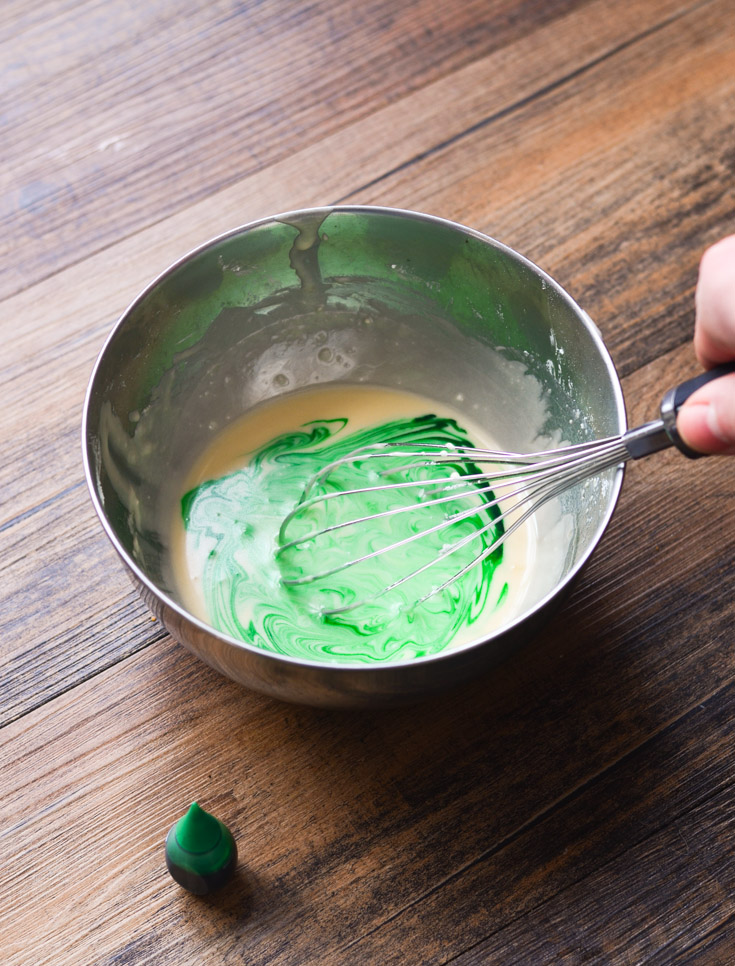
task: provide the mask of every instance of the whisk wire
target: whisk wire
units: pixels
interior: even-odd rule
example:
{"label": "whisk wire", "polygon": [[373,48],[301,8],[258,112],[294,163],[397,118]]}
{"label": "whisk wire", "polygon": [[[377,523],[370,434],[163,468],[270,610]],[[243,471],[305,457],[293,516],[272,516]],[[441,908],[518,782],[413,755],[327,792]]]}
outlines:
{"label": "whisk wire", "polygon": [[[330,464],[312,479],[299,504],[286,518],[280,529],[278,554],[347,527],[370,525],[389,517],[416,510],[416,505],[408,504],[330,524],[290,540],[286,540],[286,531],[295,517],[316,506],[336,499],[373,492],[435,487],[452,492],[430,498],[433,506],[451,503],[472,496],[482,501],[443,519],[440,523],[326,569],[283,579],[285,585],[295,587],[326,579],[357,565],[398,550],[492,508],[500,510],[487,523],[440,550],[429,561],[391,582],[374,594],[325,611],[330,616],[345,613],[390,593],[502,525],[503,531],[467,563],[415,601],[418,605],[446,589],[490,556],[542,506],[568,488],[629,458],[623,439],[614,438],[533,454],[499,453],[465,447],[442,447],[415,449],[383,443],[354,452]],[[377,476],[396,474],[417,466],[440,465],[464,460],[493,465],[493,470],[430,479],[408,480],[323,493],[313,497],[307,495],[341,466],[375,458],[408,460],[418,453],[428,458],[378,472]],[[559,469],[564,466],[564,479],[559,481]]]}
{"label": "whisk wire", "polygon": [[[417,506],[410,504],[337,522],[287,541],[284,536],[292,520],[306,510],[333,500],[366,493],[434,486],[454,490],[446,496],[432,497],[430,502],[435,506],[453,502],[468,496],[477,496],[515,486],[514,490],[448,518],[442,523],[415,534],[410,537],[343,564],[333,570],[285,581],[291,585],[325,578],[340,570],[404,545],[476,514],[478,510],[499,505],[502,500],[524,495],[527,501],[550,474],[556,475],[556,467],[563,462],[572,476],[578,466],[584,470],[579,480],[598,473],[626,459],[625,448],[619,439],[601,441],[595,449],[595,461],[589,462],[589,443],[567,448],[577,454],[573,459],[559,457],[559,451],[549,451],[552,458],[534,462],[532,471],[526,470],[531,458],[517,454],[464,449],[458,450],[463,455],[469,452],[483,454],[484,462],[493,463],[518,461],[519,465],[492,473],[468,474],[456,477],[406,481],[337,491],[302,500],[284,520],[279,531],[279,553],[340,529],[370,523],[407,512],[415,512]],[[406,449],[393,453],[385,452],[386,444],[380,444],[382,452],[358,452],[333,463],[318,475],[324,480],[329,470],[346,463],[379,455],[406,458]],[[481,481],[485,482],[483,486],[474,485]],[[427,460],[419,465],[430,465]]]}
{"label": "whisk wire", "polygon": [[[572,472],[562,481],[546,472],[546,466],[534,475],[523,479],[531,479],[534,485],[531,489],[520,487],[511,493],[487,502],[485,506],[498,505],[503,501],[516,496],[522,496],[519,502],[512,504],[484,526],[469,534],[439,553],[429,562],[387,585],[377,594],[328,610],[329,615],[345,613],[383,596],[423,573],[434,565],[485,534],[502,523],[523,505],[528,504],[525,509],[489,546],[444,581],[416,600],[413,604],[418,605],[445,590],[492,554],[542,506],[576,484],[618,464],[629,457],[622,442],[613,438],[602,452],[596,452],[594,462],[581,456],[569,462]],[[357,558],[323,576],[330,576],[347,566],[351,566],[370,558],[366,556]],[[382,552],[387,552],[410,541],[406,540],[382,548],[369,556],[376,556]],[[499,488],[495,483],[489,483],[486,487],[478,488],[478,492],[484,492]],[[433,530],[427,530],[414,535],[412,539],[418,539]],[[400,507],[402,511],[414,507]],[[383,515],[374,513],[373,519]],[[589,448],[583,445],[578,450]]]}
{"label": "whisk wire", "polygon": [[[470,496],[479,500],[472,507],[448,515],[438,524],[319,573],[281,579],[288,585],[295,586],[329,577],[349,567],[393,551],[491,509],[490,520],[451,545],[441,548],[431,560],[370,596],[323,613],[336,614],[350,610],[390,592],[494,529],[493,539],[473,559],[428,592],[417,603],[439,593],[487,558],[543,505],[586,479],[600,474],[631,459],[638,459],[674,445],[689,458],[703,455],[691,450],[677,434],[676,419],[680,407],[701,385],[735,371],[735,363],[726,363],[668,390],[661,404],[659,418],[620,435],[529,454],[497,452],[449,443],[423,444],[392,442],[362,447],[323,468],[307,485],[297,506],[284,521],[279,532],[279,553],[349,527],[367,526],[394,515],[418,510],[422,503],[403,505],[335,523],[290,540],[286,533],[295,518],[320,504],[343,497],[420,487],[421,493],[433,488],[433,495],[423,503],[436,507]],[[427,479],[403,480],[346,490],[338,489],[312,497],[314,490],[342,466],[375,460],[404,460],[403,465],[379,468],[374,478],[384,478],[425,467],[459,464],[470,471]],[[476,467],[490,464],[488,471],[476,472]]]}

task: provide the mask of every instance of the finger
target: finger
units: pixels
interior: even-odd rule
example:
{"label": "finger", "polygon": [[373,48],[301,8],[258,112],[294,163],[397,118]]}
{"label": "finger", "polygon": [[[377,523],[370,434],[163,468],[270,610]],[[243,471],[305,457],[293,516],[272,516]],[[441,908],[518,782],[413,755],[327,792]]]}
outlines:
{"label": "finger", "polygon": [[695,297],[696,308],[694,346],[697,357],[702,365],[707,368],[735,358],[735,235],[730,235],[706,250],[702,257]]}
{"label": "finger", "polygon": [[701,453],[716,454],[735,454],[735,373],[717,379],[701,387],[689,398],[679,411],[677,419],[677,429],[684,442],[691,448]]}

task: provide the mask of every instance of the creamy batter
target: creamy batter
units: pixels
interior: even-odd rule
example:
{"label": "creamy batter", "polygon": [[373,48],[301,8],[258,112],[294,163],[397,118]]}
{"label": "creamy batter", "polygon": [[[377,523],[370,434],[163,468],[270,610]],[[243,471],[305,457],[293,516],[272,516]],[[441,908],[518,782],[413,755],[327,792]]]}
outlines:
{"label": "creamy batter", "polygon": [[[316,573],[445,520],[446,508],[430,505],[431,490],[410,486],[367,501],[363,494],[326,502],[296,517],[286,530],[287,541],[345,517],[421,501],[423,506],[377,523],[339,531],[279,553],[279,528],[301,497],[306,482],[326,464],[365,444],[393,440],[500,448],[479,425],[472,425],[464,415],[409,392],[365,386],[331,386],[287,394],[253,409],[219,434],[188,472],[172,526],[172,563],[178,593],[186,608],[218,629],[254,645],[295,657],[341,663],[371,663],[404,660],[441,652],[484,636],[512,620],[526,605],[535,569],[537,535],[533,526],[524,526],[454,584],[415,607],[413,603],[491,544],[504,528],[484,496],[468,495],[454,509],[476,508],[468,519],[334,576],[291,588],[282,579]],[[323,487],[343,490],[399,479],[438,475],[436,468],[393,471],[387,478],[377,475],[384,467],[375,460],[368,465],[350,464],[327,477]],[[486,526],[487,534],[388,593],[344,612],[333,613],[334,608],[370,597],[397,578],[437,558],[445,546],[476,532]],[[439,472],[456,476],[464,468],[448,467]]]}

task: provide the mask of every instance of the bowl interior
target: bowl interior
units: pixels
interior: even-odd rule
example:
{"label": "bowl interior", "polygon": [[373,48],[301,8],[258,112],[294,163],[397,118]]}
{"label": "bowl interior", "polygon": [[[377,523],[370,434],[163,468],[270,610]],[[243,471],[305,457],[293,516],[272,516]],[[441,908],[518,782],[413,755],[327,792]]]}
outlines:
{"label": "bowl interior", "polygon": [[[270,219],[229,234],[192,253],[158,279],[130,306],[105,346],[90,384],[85,415],[87,458],[98,506],[120,552],[160,593],[176,599],[168,551],[170,514],[180,497],[181,482],[193,460],[223,427],[252,407],[278,395],[332,382],[372,384],[414,391],[451,406],[487,428],[504,449],[527,451],[617,434],[625,425],[619,382],[596,329],[566,293],[528,261],[484,236],[438,219],[386,209],[318,209]],[[529,607],[559,586],[592,549],[616,498],[615,470],[574,488],[546,510],[542,527],[550,545],[563,543]]]}

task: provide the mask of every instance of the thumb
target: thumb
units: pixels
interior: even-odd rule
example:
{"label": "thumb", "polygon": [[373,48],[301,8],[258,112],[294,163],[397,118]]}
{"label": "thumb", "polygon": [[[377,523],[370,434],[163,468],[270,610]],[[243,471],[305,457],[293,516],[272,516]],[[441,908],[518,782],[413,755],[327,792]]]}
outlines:
{"label": "thumb", "polygon": [[698,452],[710,454],[735,454],[735,373],[714,380],[698,389],[684,404],[679,411],[676,424],[678,432],[687,445]]}

